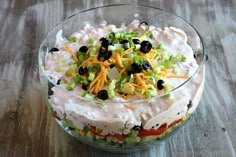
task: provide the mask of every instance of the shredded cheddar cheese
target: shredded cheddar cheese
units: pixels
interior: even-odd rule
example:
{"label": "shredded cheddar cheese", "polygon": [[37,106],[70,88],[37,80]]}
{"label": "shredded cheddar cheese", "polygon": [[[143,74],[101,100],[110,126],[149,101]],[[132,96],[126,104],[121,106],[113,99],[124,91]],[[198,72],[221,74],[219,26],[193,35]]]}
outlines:
{"label": "shredded cheddar cheese", "polygon": [[122,68],[124,67],[124,66],[121,60],[121,56],[120,56],[119,52],[116,51],[115,57],[116,55],[116,61],[118,65]]}
{"label": "shredded cheddar cheese", "polygon": [[121,55],[122,57],[127,54],[132,50],[134,49],[134,47],[130,47],[130,48],[124,51],[124,53],[123,51]]}
{"label": "shredded cheddar cheese", "polygon": [[185,79],[189,78],[189,76],[183,75],[167,75],[166,78],[180,78]]}
{"label": "shredded cheddar cheese", "polygon": [[69,53],[70,53],[73,58],[75,61],[79,61],[77,57],[73,51],[66,45],[64,45],[64,49]]}
{"label": "shredded cheddar cheese", "polygon": [[127,105],[129,104],[124,104],[124,107],[133,111],[135,111],[136,107],[135,106]]}

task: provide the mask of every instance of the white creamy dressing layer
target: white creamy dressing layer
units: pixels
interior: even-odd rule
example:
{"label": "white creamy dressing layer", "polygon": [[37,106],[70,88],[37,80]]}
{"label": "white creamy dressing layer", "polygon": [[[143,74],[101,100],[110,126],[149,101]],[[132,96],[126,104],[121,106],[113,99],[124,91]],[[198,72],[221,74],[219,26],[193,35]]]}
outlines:
{"label": "white creamy dressing layer", "polygon": [[[49,101],[59,117],[63,117],[63,114],[66,113],[66,118],[72,121],[77,128],[82,129],[87,125],[92,125],[102,130],[101,134],[128,134],[133,126],[142,124],[145,129],[155,128],[156,129],[166,122],[168,125],[184,116],[189,112],[193,112],[196,108],[200,100],[203,88],[205,74],[203,68],[190,82],[189,82],[180,88],[173,92],[172,91],[171,97],[163,97],[153,98],[152,100],[143,102],[132,102],[126,103],[121,98],[117,97],[111,100],[106,100],[104,107],[100,107],[96,104],[82,100],[72,95],[81,95],[82,90],[81,87],[77,87],[68,94],[56,87],[51,88],[54,92]],[[98,41],[101,37],[105,37],[110,29],[114,32],[124,30],[129,32],[135,29],[139,29],[143,32],[148,31],[152,31],[154,41],[152,41],[154,45],[161,43],[165,50],[175,55],[178,54],[182,54],[187,57],[187,61],[179,63],[177,65],[178,72],[182,75],[186,75],[191,76],[196,70],[198,66],[193,56],[193,52],[191,48],[187,43],[187,36],[182,30],[172,27],[167,27],[163,29],[152,26],[143,26],[139,27],[139,21],[135,20],[125,28],[124,24],[122,27],[118,28],[114,25],[101,24],[100,28],[95,28],[87,24],[84,29],[71,35],[77,38],[77,43],[70,43],[59,35],[57,41],[56,46],[62,49],[62,50],[52,54],[48,54],[45,69],[47,73],[55,82],[64,75],[65,71],[69,68],[68,63],[74,62],[69,53],[63,50],[62,46],[66,43],[74,52],[77,52],[81,46],[86,45],[87,40],[91,37]],[[181,79],[172,78],[163,80],[174,86],[175,87],[187,80]],[[128,109],[124,107],[124,103],[135,107],[135,110]],[[193,107],[188,110],[187,105],[191,99],[193,103]],[[61,72],[56,72],[55,69],[61,67]]]}

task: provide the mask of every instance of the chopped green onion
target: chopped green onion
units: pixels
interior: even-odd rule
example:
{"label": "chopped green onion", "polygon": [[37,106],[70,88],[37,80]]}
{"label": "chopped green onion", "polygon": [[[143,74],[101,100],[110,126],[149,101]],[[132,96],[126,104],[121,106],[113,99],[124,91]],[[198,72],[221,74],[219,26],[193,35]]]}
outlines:
{"label": "chopped green onion", "polygon": [[71,43],[72,43],[76,42],[76,38],[74,37],[72,37],[67,40]]}
{"label": "chopped green onion", "polygon": [[67,86],[67,90],[70,91],[74,90],[75,86],[76,88],[76,84],[77,83],[73,82],[71,83]]}
{"label": "chopped green onion", "polygon": [[120,32],[116,32],[118,33],[115,33],[115,38],[118,39],[121,37],[121,33]]}
{"label": "chopped green onion", "polygon": [[81,83],[81,84],[88,85],[89,83],[89,81],[87,80],[83,80]]}
{"label": "chopped green onion", "polygon": [[116,87],[119,89],[123,87],[123,84],[127,82],[127,76],[123,74],[119,77],[119,78],[116,83]]}
{"label": "chopped green onion", "polygon": [[108,89],[107,93],[108,91],[108,96],[110,99],[115,97],[115,92],[114,88],[115,90],[116,80],[112,80],[112,81],[109,85]]}
{"label": "chopped green onion", "polygon": [[111,32],[109,33],[107,38],[112,41],[113,41],[114,44],[115,33],[113,32]]}
{"label": "chopped green onion", "polygon": [[93,69],[95,72],[99,72],[101,70],[101,66],[99,64],[95,63],[94,65],[93,63]]}
{"label": "chopped green onion", "polygon": [[84,79],[79,75],[76,75],[73,80],[74,80],[75,83],[82,83],[80,82]]}
{"label": "chopped green onion", "polygon": [[139,35],[139,31],[140,30],[136,29],[132,31],[131,34],[133,37],[137,37]]}
{"label": "chopped green onion", "polygon": [[146,36],[149,38],[153,37],[152,36],[152,32],[150,30],[147,34],[146,32]]}
{"label": "chopped green onion", "polygon": [[129,42],[130,47],[134,47],[135,45],[132,41],[131,39]]}
{"label": "chopped green onion", "polygon": [[163,44],[159,43],[161,44],[158,44],[157,49],[159,50],[163,49]]}
{"label": "chopped green onion", "polygon": [[65,80],[61,80],[60,83],[61,84],[63,84],[67,82]]}
{"label": "chopped green onion", "polygon": [[91,73],[93,72],[89,73],[89,75],[88,80],[93,81],[95,77],[95,73]]}
{"label": "chopped green onion", "polygon": [[85,92],[82,92],[81,96],[83,97],[87,100],[93,100],[94,98],[95,97],[91,95],[84,91]]}
{"label": "chopped green onion", "polygon": [[133,58],[133,62],[137,64],[142,65],[145,59],[145,58],[141,56],[135,55]]}
{"label": "chopped green onion", "polygon": [[84,54],[86,53],[80,53],[78,50],[77,54],[79,62],[79,64],[80,66],[83,62],[84,61],[89,58],[89,55]]}
{"label": "chopped green onion", "polygon": [[89,52],[89,56],[92,56],[96,54],[97,53],[96,49],[91,50]]}
{"label": "chopped green onion", "polygon": [[61,67],[56,67],[55,70],[57,72],[61,72],[62,71]]}
{"label": "chopped green onion", "polygon": [[67,128],[66,127],[76,128],[71,120],[67,119],[63,119],[63,124],[62,122],[63,127]]}
{"label": "chopped green onion", "polygon": [[72,70],[70,69],[68,69],[65,73],[66,76],[68,77],[72,76]]}
{"label": "chopped green onion", "polygon": [[150,89],[145,91],[145,95],[149,97],[153,97],[159,94],[158,93],[156,90],[157,89]]}
{"label": "chopped green onion", "polygon": [[79,53],[78,58],[80,61],[84,61],[85,59],[85,55],[84,54],[80,54]]}
{"label": "chopped green onion", "polygon": [[98,98],[96,102],[100,107],[104,107],[105,106],[105,102],[103,100],[99,99]]}
{"label": "chopped green onion", "polygon": [[120,47],[116,49],[117,51],[121,53],[124,52],[124,48]]}
{"label": "chopped green onion", "polygon": [[94,63],[93,66],[89,66],[88,69],[89,74],[91,72],[99,72],[101,70],[101,66],[97,63]]}
{"label": "chopped green onion", "polygon": [[130,65],[129,61],[124,61],[123,64],[125,68],[126,66],[126,68],[130,66]]}
{"label": "chopped green onion", "polygon": [[94,43],[94,39],[93,38],[89,38],[87,41],[88,44],[91,45]]}

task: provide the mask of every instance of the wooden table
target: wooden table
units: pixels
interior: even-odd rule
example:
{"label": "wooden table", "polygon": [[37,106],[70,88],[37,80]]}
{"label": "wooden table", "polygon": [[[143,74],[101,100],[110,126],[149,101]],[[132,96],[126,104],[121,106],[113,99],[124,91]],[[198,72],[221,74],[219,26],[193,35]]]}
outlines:
{"label": "wooden table", "polygon": [[213,157],[217,156],[222,157],[230,157],[235,156],[236,146],[236,62],[236,0],[196,0],[182,1],[160,0],[131,0],[126,3],[133,3],[144,4],[158,7],[176,14],[190,22],[200,33],[204,40],[209,59],[206,65],[206,81],[205,88],[201,102],[196,112],[184,127],[179,129],[178,132],[165,141],[146,150],[125,154],[112,154],[108,152],[98,150],[83,144],[65,133],[56,123],[49,113],[47,107],[43,104],[38,75],[37,56],[40,43],[50,29],[64,18],[78,11],[98,6],[123,2],[118,0],[109,1],[65,0],[51,0],[47,2],[40,0],[7,0],[0,0],[0,157],[29,157],[66,156],[97,157],[101,156],[105,157],[112,156],[138,157],[175,156],[181,157],[202,156]]}

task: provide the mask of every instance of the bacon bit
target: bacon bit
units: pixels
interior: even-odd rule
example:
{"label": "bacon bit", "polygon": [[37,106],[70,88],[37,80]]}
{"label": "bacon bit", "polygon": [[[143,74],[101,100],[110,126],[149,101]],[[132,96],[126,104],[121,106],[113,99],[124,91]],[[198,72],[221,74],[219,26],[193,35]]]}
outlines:
{"label": "bacon bit", "polygon": [[124,67],[124,66],[121,60],[121,56],[120,56],[119,52],[116,51],[115,56],[117,64],[122,68]]}
{"label": "bacon bit", "polygon": [[169,75],[165,77],[168,78],[181,78],[185,79],[189,78],[189,76],[183,75]]}
{"label": "bacon bit", "polygon": [[129,104],[124,104],[124,107],[133,111],[135,111],[136,107],[135,106],[127,105]]}
{"label": "bacon bit", "polygon": [[66,45],[64,45],[64,49],[69,53],[70,53],[74,60],[78,62],[79,61],[77,57],[71,49]]}

